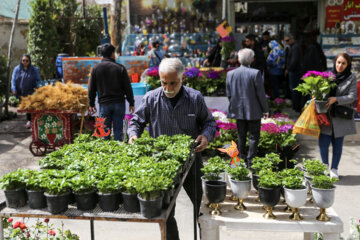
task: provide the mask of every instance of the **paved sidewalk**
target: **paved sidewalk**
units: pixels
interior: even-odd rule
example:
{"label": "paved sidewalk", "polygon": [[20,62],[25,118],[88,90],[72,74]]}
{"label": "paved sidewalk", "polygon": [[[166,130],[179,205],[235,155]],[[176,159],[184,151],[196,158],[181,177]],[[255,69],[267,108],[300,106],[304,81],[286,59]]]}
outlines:
{"label": "paved sidewalk", "polygon": [[[339,168],[340,180],[337,184],[335,203],[333,207],[344,222],[344,232],[342,235],[346,240],[349,230],[349,217],[360,217],[359,201],[360,197],[360,141],[352,141],[359,138],[350,138],[351,141],[346,141],[344,146],[342,159]],[[16,119],[0,123],[0,177],[7,172],[22,168],[38,169],[38,158],[32,156],[28,148],[31,141],[31,131],[24,127],[25,121],[24,116],[20,116]],[[95,235],[97,240],[107,240],[118,239],[135,240],[144,239],[155,240],[160,239],[160,231],[157,224],[95,221]],[[177,201],[176,215],[181,239],[186,240],[193,239],[193,233],[192,212],[191,203],[184,191],[181,191]],[[287,240],[294,239],[303,239],[303,235],[299,233],[273,233],[263,232],[259,233],[249,232],[235,232],[222,230],[220,234],[221,240],[240,239],[257,239],[261,240],[272,239],[282,239]],[[298,159],[307,158],[320,158],[317,145],[317,141],[313,138],[299,137],[301,147],[296,156]],[[88,221],[80,220],[66,220],[64,228],[78,234],[81,238],[86,240],[90,239],[90,226]],[[60,226],[61,220],[50,220]],[[0,196],[0,200],[3,201],[4,197],[1,190]]]}

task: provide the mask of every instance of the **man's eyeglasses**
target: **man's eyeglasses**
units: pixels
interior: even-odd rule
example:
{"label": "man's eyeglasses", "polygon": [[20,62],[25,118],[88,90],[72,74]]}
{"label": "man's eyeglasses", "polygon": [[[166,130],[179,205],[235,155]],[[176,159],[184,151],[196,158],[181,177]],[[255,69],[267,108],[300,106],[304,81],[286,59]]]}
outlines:
{"label": "man's eyeglasses", "polygon": [[23,62],[28,62],[30,61],[25,59],[23,60],[21,61]]}
{"label": "man's eyeglasses", "polygon": [[285,39],[285,42],[289,42],[291,40],[289,39]]}

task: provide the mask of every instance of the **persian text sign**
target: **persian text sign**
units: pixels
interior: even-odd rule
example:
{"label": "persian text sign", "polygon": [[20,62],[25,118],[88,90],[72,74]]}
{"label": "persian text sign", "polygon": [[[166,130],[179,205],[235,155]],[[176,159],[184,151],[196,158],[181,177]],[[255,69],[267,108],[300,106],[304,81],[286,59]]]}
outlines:
{"label": "persian text sign", "polygon": [[326,9],[326,28],[330,28],[334,27],[336,23],[341,21],[343,16],[342,6],[328,6]]}
{"label": "persian text sign", "polygon": [[343,19],[346,21],[350,20],[355,21],[360,21],[360,0],[344,0],[343,7]]}

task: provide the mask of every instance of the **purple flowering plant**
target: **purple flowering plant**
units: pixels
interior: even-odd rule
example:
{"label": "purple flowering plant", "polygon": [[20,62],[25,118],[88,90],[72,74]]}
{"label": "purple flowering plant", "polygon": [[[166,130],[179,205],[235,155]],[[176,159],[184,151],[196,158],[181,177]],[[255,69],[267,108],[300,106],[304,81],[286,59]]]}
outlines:
{"label": "purple flowering plant", "polygon": [[303,83],[300,84],[294,89],[302,93],[303,96],[308,95],[312,96],[317,100],[325,100],[330,92],[336,85],[334,81],[335,77],[334,73],[328,72],[309,71],[302,77]]}

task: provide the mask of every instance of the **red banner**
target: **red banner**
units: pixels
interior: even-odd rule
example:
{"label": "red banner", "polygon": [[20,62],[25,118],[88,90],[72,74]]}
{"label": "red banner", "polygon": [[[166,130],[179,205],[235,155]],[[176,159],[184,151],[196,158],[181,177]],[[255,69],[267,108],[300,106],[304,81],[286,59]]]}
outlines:
{"label": "red banner", "polygon": [[344,0],[343,7],[343,19],[346,21],[352,20],[353,21],[360,21],[360,0]]}
{"label": "red banner", "polygon": [[343,11],[342,6],[328,6],[326,9],[326,28],[330,28],[334,27],[336,23],[342,21],[343,17]]}

